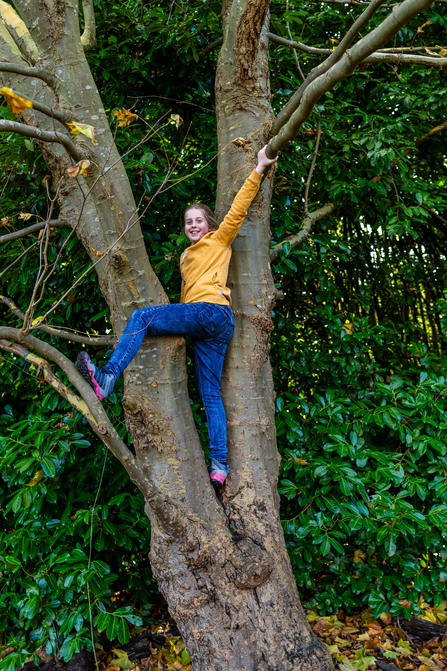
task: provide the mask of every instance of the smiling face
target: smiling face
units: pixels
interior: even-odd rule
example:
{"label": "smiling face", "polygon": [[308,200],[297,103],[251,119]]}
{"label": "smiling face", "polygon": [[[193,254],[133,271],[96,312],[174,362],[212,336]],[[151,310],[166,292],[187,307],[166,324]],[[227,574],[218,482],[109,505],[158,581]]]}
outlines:
{"label": "smiling face", "polygon": [[209,225],[203,213],[200,209],[193,207],[185,212],[185,234],[191,242],[191,244],[195,244],[205,235],[209,232]]}

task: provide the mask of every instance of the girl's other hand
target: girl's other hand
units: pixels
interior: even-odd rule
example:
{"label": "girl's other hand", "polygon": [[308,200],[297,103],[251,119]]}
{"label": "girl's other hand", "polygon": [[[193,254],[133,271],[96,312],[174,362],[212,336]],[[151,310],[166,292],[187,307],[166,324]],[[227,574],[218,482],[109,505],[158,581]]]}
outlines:
{"label": "girl's other hand", "polygon": [[278,156],[273,159],[269,159],[266,155],[267,144],[258,152],[258,164],[256,168],[256,172],[263,175],[264,170],[267,166],[277,162]]}

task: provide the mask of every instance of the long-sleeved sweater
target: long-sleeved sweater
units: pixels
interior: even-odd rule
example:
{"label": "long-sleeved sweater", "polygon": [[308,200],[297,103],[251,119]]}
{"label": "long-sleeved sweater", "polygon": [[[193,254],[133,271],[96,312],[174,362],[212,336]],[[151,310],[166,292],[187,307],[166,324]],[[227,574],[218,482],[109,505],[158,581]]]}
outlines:
{"label": "long-sleeved sweater", "polygon": [[231,305],[231,290],[226,286],[229,264],[232,252],[231,244],[247,214],[248,209],[259,188],[263,176],[254,170],[237,194],[229,211],[220,225],[217,231],[209,232],[196,243],[185,249],[180,258],[180,267],[182,278],[182,285],[181,302],[187,303],[200,302],[205,302],[223,305]]}

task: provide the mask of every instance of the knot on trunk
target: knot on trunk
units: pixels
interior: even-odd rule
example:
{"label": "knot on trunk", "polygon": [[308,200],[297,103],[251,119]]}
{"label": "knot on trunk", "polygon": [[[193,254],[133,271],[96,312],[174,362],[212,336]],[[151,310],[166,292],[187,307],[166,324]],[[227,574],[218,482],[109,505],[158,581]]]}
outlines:
{"label": "knot on trunk", "polygon": [[123,405],[125,412],[125,422],[128,430],[131,435],[137,450],[144,450],[152,448],[156,449],[161,453],[164,447],[172,447],[172,444],[164,440],[169,436],[170,432],[169,422],[162,416],[153,409],[147,400],[126,388],[123,401]]}
{"label": "knot on trunk", "polygon": [[259,543],[248,537],[235,535],[232,540],[233,547],[229,557],[229,561],[234,570],[230,577],[233,583],[238,587],[244,589],[254,589],[267,581],[273,569],[273,562],[268,552]]}

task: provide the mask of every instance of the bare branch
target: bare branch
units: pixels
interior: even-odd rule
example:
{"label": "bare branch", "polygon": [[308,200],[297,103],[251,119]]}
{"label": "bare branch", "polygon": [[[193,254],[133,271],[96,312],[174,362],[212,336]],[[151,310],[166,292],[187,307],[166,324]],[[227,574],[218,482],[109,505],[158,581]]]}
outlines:
{"label": "bare branch", "polygon": [[[289,47],[293,49],[297,49],[312,55],[329,55],[334,53],[334,49],[313,47],[300,42],[286,39],[274,34],[270,33],[268,35],[270,40],[280,45]],[[426,51],[427,47],[391,47],[378,50],[367,58],[362,62],[386,62],[385,58],[381,60],[378,56],[391,53],[396,54],[416,55],[420,52]],[[426,57],[426,60],[422,61],[423,64],[432,65],[438,64],[440,66],[445,65],[445,58],[440,57],[434,58]],[[400,62],[407,63],[416,63],[420,62],[409,58],[405,58]],[[428,47],[431,51],[439,47]]]}
{"label": "bare branch", "polygon": [[77,162],[87,157],[76,147],[67,135],[57,132],[44,131],[36,127],[9,120],[0,120],[0,133],[5,132],[14,132],[24,136],[33,138],[44,142],[53,143],[58,143],[63,145],[70,156],[72,156]]}
{"label": "bare branch", "polygon": [[307,217],[310,217],[308,206],[308,198],[310,186],[315,166],[318,153],[320,140],[321,136],[321,120],[319,116],[318,121],[317,134],[316,139],[315,146],[310,169],[306,183],[305,190],[305,197],[304,210]]}
{"label": "bare branch", "polygon": [[20,52],[24,56],[27,61],[33,65],[38,61],[38,50],[25,24],[15,11],[11,5],[2,0],[0,0],[0,21],[2,21]]}
{"label": "bare branch", "polygon": [[440,68],[447,65],[447,57],[435,57],[425,56],[421,54],[414,53],[410,54],[404,53],[393,53],[381,51],[377,51],[364,58],[361,62],[368,63],[392,63],[398,65],[406,64],[419,65],[429,67],[438,67]]}
{"label": "bare branch", "polygon": [[268,33],[268,36],[271,41],[281,45],[285,46],[302,51],[306,53],[317,55],[330,55],[334,53],[334,50],[329,48],[322,48],[314,47],[310,46],[298,41],[290,40],[284,38],[272,33]]}
{"label": "bare branch", "polygon": [[198,56],[201,57],[205,56],[207,54],[223,44],[223,37],[220,37],[215,40],[209,44],[203,49],[199,52],[198,51]]}
{"label": "bare branch", "polygon": [[43,81],[55,91],[59,90],[62,85],[61,81],[56,77],[47,72],[45,69],[38,67],[30,67],[8,62],[4,62],[0,60],[0,71],[13,73],[31,77],[35,77]]}
{"label": "bare branch", "polygon": [[[358,64],[365,60],[396,35],[402,27],[408,23],[412,18],[430,6],[434,0],[404,0],[403,4],[397,5],[381,24],[360,40],[349,50],[331,68],[308,85],[302,94],[299,106],[292,114],[286,124],[286,119],[291,107],[278,123],[279,115],[275,121],[274,128],[282,128],[270,142],[266,154],[271,158],[275,157],[299,131],[303,122],[310,116],[315,105],[321,96],[328,91],[333,89],[338,82],[352,74]],[[380,54],[380,57],[404,59],[406,55],[400,54]],[[411,58],[425,58],[416,55]]]}
{"label": "bare branch", "polygon": [[84,20],[84,30],[81,36],[80,40],[83,47],[84,51],[88,51],[92,49],[96,46],[96,26],[93,2],[93,0],[82,0]]}
{"label": "bare branch", "polygon": [[[98,398],[71,361],[55,348],[31,335],[24,335],[17,329],[6,327],[0,327],[0,348],[18,355],[38,366],[37,377],[41,377],[65,398],[86,418],[92,429],[124,466],[133,481],[141,483],[146,477],[138,471],[135,458],[122,440],[110,421]],[[80,398],[64,385],[54,373],[46,360],[33,354],[29,349],[49,359],[63,371],[82,397]]]}
{"label": "bare branch", "polygon": [[433,135],[435,135],[441,132],[446,129],[447,129],[447,118],[445,121],[429,130],[428,132],[416,140],[415,145],[417,147],[425,140]]}
{"label": "bare branch", "polygon": [[288,238],[282,242],[274,246],[270,251],[270,261],[272,262],[278,257],[286,242],[290,243],[290,250],[293,250],[308,237],[314,224],[319,220],[327,216],[333,212],[336,207],[333,203],[329,203],[321,208],[309,214],[302,220],[301,227],[298,233]]}
{"label": "bare branch", "polygon": [[[45,228],[47,222],[43,221],[32,225],[26,228],[19,230],[0,236],[0,244],[21,238],[25,237],[41,230]],[[50,220],[49,224],[50,228],[59,227],[69,227],[68,222],[60,220]]]}
{"label": "bare branch", "polygon": [[[102,336],[88,335],[84,336],[76,333],[71,333],[67,331],[49,326],[45,324],[40,324],[36,330],[40,330],[48,334],[63,338],[75,342],[91,346],[113,346],[115,343],[115,338],[112,336]],[[6,305],[11,311],[16,316],[23,321],[25,319],[25,315],[15,304],[12,299],[5,296],[0,295],[0,302]]]}

